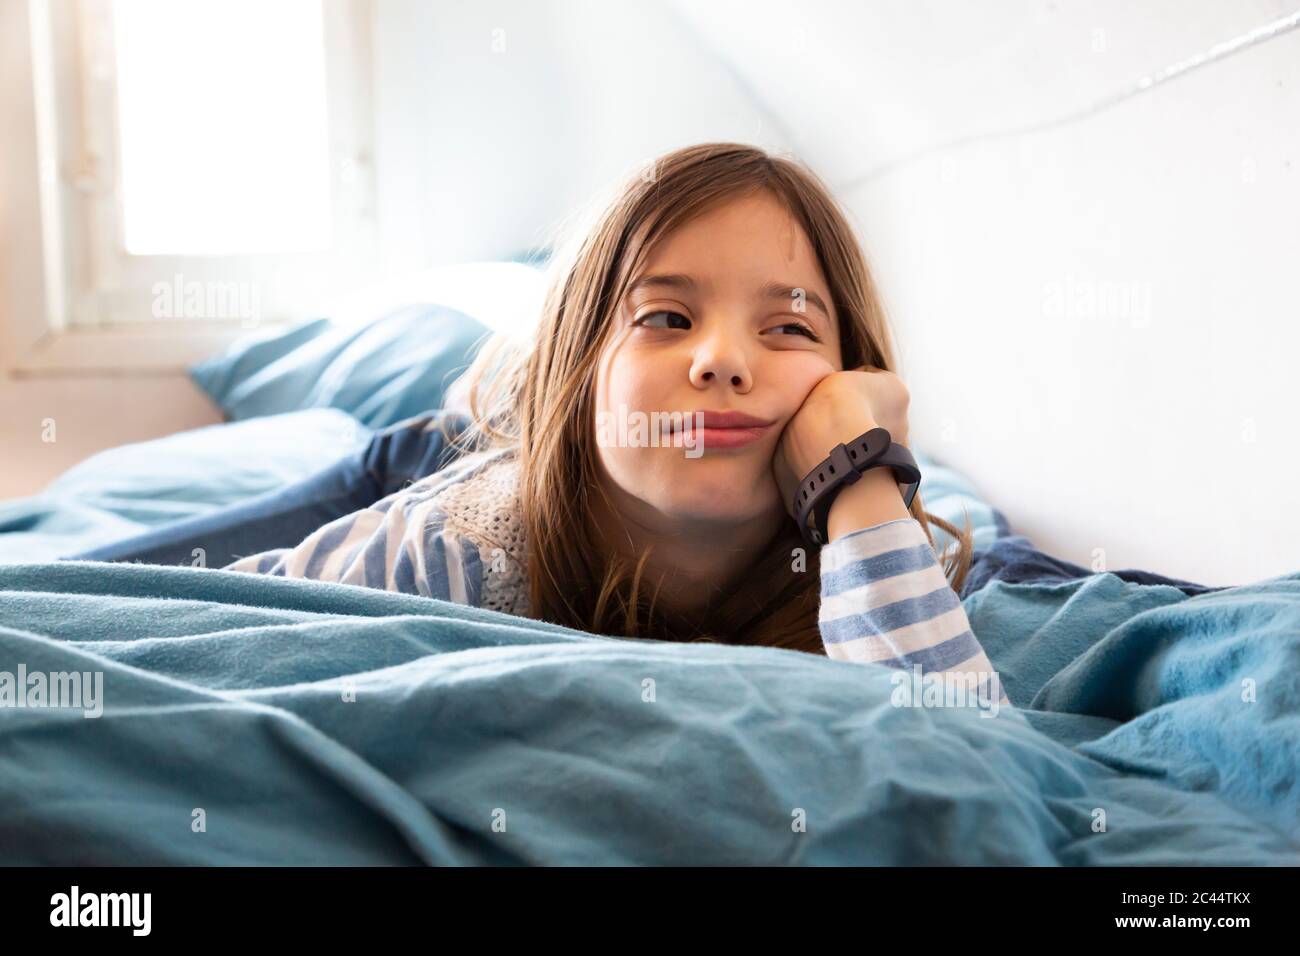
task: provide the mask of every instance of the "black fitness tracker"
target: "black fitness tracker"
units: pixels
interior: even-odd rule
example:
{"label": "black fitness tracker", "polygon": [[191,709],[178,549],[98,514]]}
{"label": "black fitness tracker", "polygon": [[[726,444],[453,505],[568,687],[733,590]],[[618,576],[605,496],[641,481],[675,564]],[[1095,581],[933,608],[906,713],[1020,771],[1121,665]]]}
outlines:
{"label": "black fitness tracker", "polygon": [[[894,443],[888,429],[876,427],[848,443],[837,444],[826,459],[810,471],[800,483],[794,501],[797,521],[805,541],[812,545],[821,545],[828,540],[827,522],[831,506],[840,489],[856,482],[864,472],[875,467],[889,467],[894,470],[905,505],[909,510],[921,479],[921,473],[913,456],[905,447]],[[811,512],[814,520],[811,527],[807,518]]]}

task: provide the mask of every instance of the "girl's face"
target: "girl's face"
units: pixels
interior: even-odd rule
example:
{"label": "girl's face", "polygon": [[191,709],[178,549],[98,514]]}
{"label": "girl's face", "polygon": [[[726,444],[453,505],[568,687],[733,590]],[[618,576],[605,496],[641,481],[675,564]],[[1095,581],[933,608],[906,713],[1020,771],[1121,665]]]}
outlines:
{"label": "girl's face", "polygon": [[[781,434],[816,383],[842,366],[837,318],[820,264],[803,229],[776,196],[765,190],[726,202],[696,218],[659,242],[614,315],[616,327],[598,362],[595,425],[603,481],[622,514],[644,527],[670,532],[672,525],[687,521],[721,525],[787,519],[771,466]],[[752,442],[731,446],[715,432],[663,434],[675,411],[693,426],[702,411],[746,413],[770,424]]]}

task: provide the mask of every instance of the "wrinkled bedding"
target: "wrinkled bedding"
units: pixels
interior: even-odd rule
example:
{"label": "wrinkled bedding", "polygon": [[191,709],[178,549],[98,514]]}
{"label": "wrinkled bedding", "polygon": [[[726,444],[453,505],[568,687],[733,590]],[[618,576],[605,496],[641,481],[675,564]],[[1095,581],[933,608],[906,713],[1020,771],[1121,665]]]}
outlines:
{"label": "wrinkled bedding", "polygon": [[1016,708],[990,716],[970,706],[897,707],[897,671],[778,649],[613,639],[444,602],[333,584],[179,567],[61,562],[0,567],[0,671],[102,673],[102,714],[86,718],[86,709],[6,706],[0,710],[0,864],[764,864],[1295,865],[1300,859],[1300,573],[1195,595],[1106,573],[986,583],[963,603]]}

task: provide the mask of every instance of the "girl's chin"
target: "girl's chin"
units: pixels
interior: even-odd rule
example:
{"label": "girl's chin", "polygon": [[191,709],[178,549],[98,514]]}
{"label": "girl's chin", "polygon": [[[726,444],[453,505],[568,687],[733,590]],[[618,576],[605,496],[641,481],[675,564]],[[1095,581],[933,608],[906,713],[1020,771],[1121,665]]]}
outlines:
{"label": "girl's chin", "polygon": [[771,470],[772,464],[772,457],[770,453],[764,454],[762,449],[753,445],[730,448],[667,449],[669,455],[683,467],[707,467],[712,469],[756,472],[761,469]]}
{"label": "girl's chin", "polygon": [[763,513],[777,493],[770,460],[762,456],[733,455],[708,455],[692,459],[685,458],[620,461],[616,474],[622,487],[635,496],[653,503],[658,510],[666,514],[692,514],[717,520],[751,520]]}

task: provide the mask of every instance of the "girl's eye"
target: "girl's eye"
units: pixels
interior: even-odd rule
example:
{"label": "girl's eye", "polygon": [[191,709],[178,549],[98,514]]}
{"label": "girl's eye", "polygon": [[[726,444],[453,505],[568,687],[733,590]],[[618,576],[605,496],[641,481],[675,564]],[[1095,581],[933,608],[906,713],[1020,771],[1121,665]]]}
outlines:
{"label": "girl's eye", "polygon": [[821,342],[820,337],[808,326],[802,323],[788,323],[775,328],[793,328],[799,330],[798,334],[803,335],[815,342]]}
{"label": "girl's eye", "polygon": [[[653,320],[658,320],[661,316],[666,322],[673,318],[680,319],[688,328],[690,320],[679,313],[668,310],[658,310],[646,314],[635,320],[634,325],[656,328],[669,328],[671,325],[657,325]],[[792,328],[797,330],[796,334],[802,335],[815,342],[821,342],[821,338],[808,326],[802,323],[793,322],[774,327],[778,329]]]}
{"label": "girl's eye", "polygon": [[635,321],[633,325],[649,325],[650,327],[663,328],[667,326],[650,325],[649,320],[654,319],[661,316],[666,317],[675,317],[689,324],[689,319],[675,312],[664,310],[660,310],[651,313],[647,313]]}

